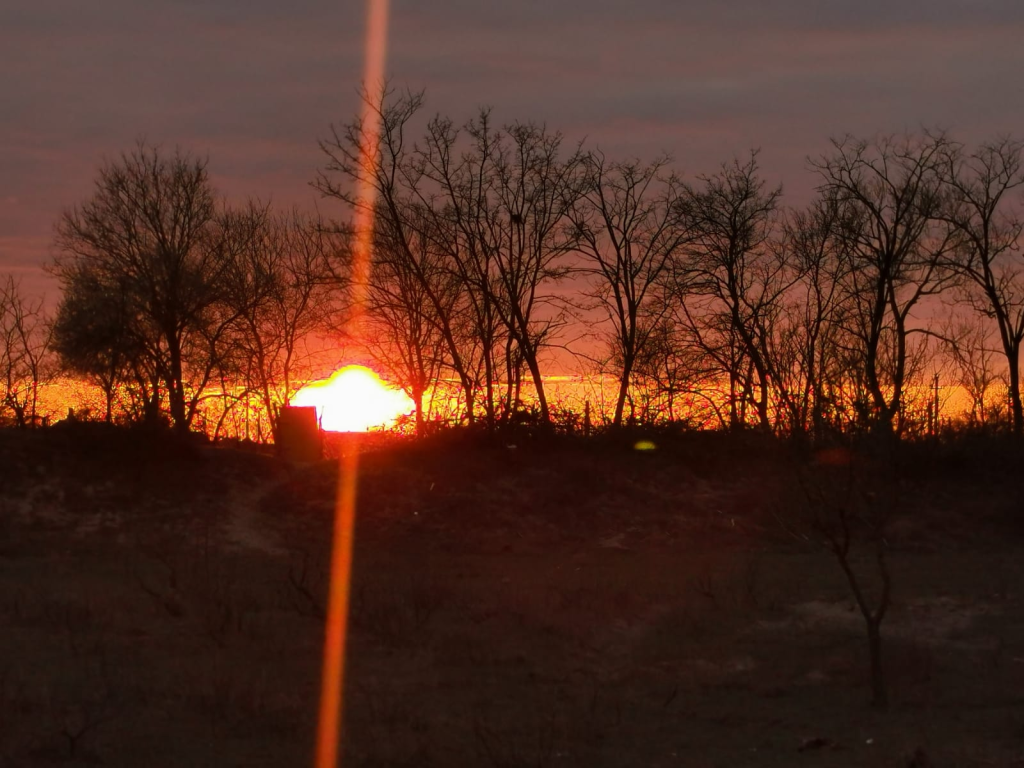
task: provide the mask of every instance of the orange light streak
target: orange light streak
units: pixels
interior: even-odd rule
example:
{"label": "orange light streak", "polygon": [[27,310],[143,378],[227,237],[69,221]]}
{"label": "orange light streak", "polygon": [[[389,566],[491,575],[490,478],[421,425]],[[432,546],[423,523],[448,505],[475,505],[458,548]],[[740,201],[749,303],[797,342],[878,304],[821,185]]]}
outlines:
{"label": "orange light streak", "polygon": [[[336,501],[329,592],[326,622],[315,762],[316,768],[336,768],[339,764],[339,750],[344,713],[345,663],[358,473],[358,452],[342,451],[339,484]],[[352,331],[356,331],[364,306],[369,275],[373,220],[376,188],[371,180],[376,171],[380,126],[377,110],[383,97],[388,17],[388,0],[368,0],[364,75],[365,99],[362,112],[363,139],[362,154],[362,177],[358,191],[359,204],[355,213],[356,243],[353,268],[353,294]]]}

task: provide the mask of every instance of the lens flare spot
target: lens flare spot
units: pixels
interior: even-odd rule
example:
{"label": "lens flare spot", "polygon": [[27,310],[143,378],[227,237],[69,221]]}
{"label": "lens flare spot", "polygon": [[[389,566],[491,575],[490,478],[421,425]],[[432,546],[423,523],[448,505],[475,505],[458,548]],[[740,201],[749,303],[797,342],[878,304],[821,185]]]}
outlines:
{"label": "lens flare spot", "polygon": [[640,440],[634,444],[634,449],[638,451],[652,451],[656,449],[655,443],[649,440]]}
{"label": "lens flare spot", "polygon": [[377,428],[386,428],[392,426],[398,418],[410,412],[414,407],[410,398],[401,391],[388,386],[372,369],[352,364],[339,370],[326,380],[311,383],[297,392],[290,404],[297,406],[315,406],[323,430],[338,432],[364,432]]}

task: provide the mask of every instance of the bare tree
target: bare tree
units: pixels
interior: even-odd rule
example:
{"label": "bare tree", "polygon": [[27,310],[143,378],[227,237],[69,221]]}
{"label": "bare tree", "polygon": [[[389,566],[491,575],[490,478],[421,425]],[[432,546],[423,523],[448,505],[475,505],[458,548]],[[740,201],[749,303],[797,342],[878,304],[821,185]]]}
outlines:
{"label": "bare tree", "polygon": [[[395,99],[388,93],[370,107],[382,124],[377,162],[369,165],[361,160],[365,134],[360,120],[351,123],[320,145],[329,158],[316,183],[323,193],[341,200],[353,210],[362,203],[353,192],[355,183],[368,183],[376,187],[375,228],[387,232],[388,259],[402,258],[407,274],[417,281],[431,312],[426,316],[446,343],[448,360],[465,393],[467,420],[473,421],[482,377],[486,418],[492,425],[496,418],[495,373],[502,341],[508,387],[523,365],[530,373],[544,422],[550,419],[538,354],[560,319],[547,283],[565,274],[562,258],[574,245],[563,227],[565,210],[576,183],[581,156],[578,150],[563,161],[561,154],[562,136],[531,124],[514,124],[501,131],[492,131],[486,110],[467,126],[465,146],[451,121],[440,117],[429,123],[422,146],[408,147],[407,126],[422,107],[422,94],[406,94]],[[437,258],[443,258],[443,268],[458,279],[460,295],[453,305],[447,282],[437,282]]]}
{"label": "bare tree", "polygon": [[287,404],[295,389],[297,376],[310,377],[315,348],[308,343],[327,336],[346,280],[348,248],[344,234],[332,231],[317,217],[310,217],[295,210],[288,214],[276,215],[266,206],[251,202],[246,208],[225,213],[224,228],[229,242],[224,252],[230,263],[225,278],[226,296],[234,326],[230,341],[239,357],[234,378],[245,383],[245,393],[255,393],[272,431],[280,407]]}
{"label": "bare tree", "polygon": [[992,415],[989,405],[991,391],[1001,377],[998,364],[1001,352],[994,345],[991,321],[986,322],[979,319],[968,320],[953,315],[946,323],[941,333],[952,368],[955,382],[969,397],[969,408],[966,413],[971,426],[984,426],[990,423]]}
{"label": "bare tree", "polygon": [[[888,559],[886,528],[900,502],[897,456],[883,446],[871,460],[843,450],[823,452],[813,464],[802,468],[798,480],[804,496],[804,524],[811,540],[831,553],[844,575],[851,594],[864,622],[868,649],[871,704],[883,710],[888,706],[888,691],[884,666],[881,627],[891,605],[893,579]],[[796,532],[801,539],[807,536],[801,529]]]}
{"label": "bare tree", "polygon": [[[472,339],[477,384],[487,424],[492,430],[496,423],[509,417],[517,399],[522,376],[522,360],[500,312],[501,287],[497,278],[497,255],[500,244],[493,239],[492,219],[495,214],[492,193],[495,183],[493,149],[500,136],[493,128],[489,109],[483,109],[460,131],[450,118],[438,116],[429,122],[423,143],[416,153],[416,168],[431,185],[416,189],[422,209],[432,220],[431,233],[454,278],[463,289],[461,305],[466,311],[466,335]],[[468,137],[468,148],[460,152],[460,138]]]}
{"label": "bare tree", "polygon": [[157,149],[142,144],[100,170],[94,194],[85,204],[63,213],[57,227],[57,244],[61,252],[53,268],[66,293],[81,286],[84,273],[92,285],[102,286],[103,293],[124,302],[134,348],[149,361],[167,394],[171,418],[177,430],[188,431],[203,393],[217,365],[217,348],[232,318],[224,315],[222,283],[226,262],[215,225],[215,206],[205,162],[178,151],[168,158]]}
{"label": "bare tree", "polygon": [[781,187],[769,188],[759,174],[756,151],[746,160],[723,165],[717,174],[699,177],[700,186],[688,186],[683,204],[692,234],[687,250],[688,268],[692,277],[692,299],[683,303],[692,332],[707,352],[719,358],[730,383],[730,426],[742,425],[745,404],[753,404],[761,429],[771,429],[771,389],[778,381],[768,347],[791,279],[787,265],[770,243],[775,231]]}
{"label": "bare tree", "polygon": [[320,171],[314,184],[324,195],[341,201],[354,213],[364,203],[356,193],[359,183],[367,183],[375,189],[376,206],[372,212],[375,231],[386,230],[392,259],[401,259],[409,275],[418,282],[429,307],[428,321],[436,327],[447,348],[449,361],[465,394],[465,413],[469,423],[475,420],[476,382],[472,357],[474,351],[465,347],[457,326],[458,317],[451,311],[447,295],[441,293],[433,279],[433,265],[423,258],[427,253],[417,247],[429,235],[422,226],[430,218],[424,214],[421,198],[430,198],[430,193],[419,189],[426,181],[414,160],[408,134],[409,124],[423,107],[423,93],[407,93],[395,98],[391,91],[384,91],[379,102],[369,103],[371,119],[381,123],[377,155],[370,164],[364,162],[363,149],[367,142],[367,128],[359,118],[339,128],[332,125],[330,138],[321,141],[320,146],[326,157],[326,167]]}
{"label": "bare tree", "polygon": [[66,372],[83,377],[99,387],[104,393],[105,406],[104,419],[108,424],[114,420],[114,408],[119,392],[126,389],[141,402],[150,403],[149,414],[156,414],[159,406],[150,400],[156,392],[152,375],[137,375],[145,358],[145,351],[132,333],[129,303],[125,294],[111,291],[88,270],[69,269],[65,275],[64,291],[53,327],[52,347],[62,361]]}
{"label": "bare tree", "polygon": [[[451,367],[448,347],[437,323],[432,320],[437,306],[430,300],[433,295],[448,316],[457,315],[460,298],[459,284],[419,227],[415,231],[422,233],[412,242],[396,244],[389,239],[394,234],[386,225],[386,219],[380,219],[376,228],[372,270],[368,287],[365,344],[382,373],[397,381],[413,402],[416,431],[421,435],[432,412],[430,406],[443,370]],[[419,254],[415,269],[405,257],[409,248]]]}
{"label": "bare tree", "polygon": [[655,400],[654,416],[673,422],[683,420],[695,425],[703,425],[710,422],[722,428],[728,427],[728,420],[722,409],[723,399],[715,396],[715,378],[721,371],[698,345],[694,345],[692,336],[685,327],[666,314],[647,334],[634,362],[633,375],[637,388],[648,391]]}
{"label": "bare tree", "polygon": [[952,261],[955,270],[968,281],[962,297],[980,316],[994,319],[1007,365],[1007,381],[1014,435],[1024,436],[1024,416],[1020,388],[1020,352],[1024,334],[1024,281],[1018,247],[1024,223],[1015,207],[1010,207],[1011,196],[1024,185],[1023,143],[1008,138],[986,143],[972,153],[959,145],[944,145],[938,168],[941,181],[949,194],[946,204],[937,214],[954,229],[955,241]]}
{"label": "bare tree", "polygon": [[475,328],[483,377],[485,414],[490,424],[496,421],[497,372],[503,361],[505,378],[504,417],[518,400],[523,366],[529,371],[544,423],[551,419],[538,354],[562,318],[548,284],[568,274],[562,258],[573,249],[576,235],[564,226],[567,209],[580,193],[583,156],[578,147],[566,160],[561,158],[562,135],[532,124],[513,124],[501,130],[493,128],[489,110],[484,109],[459,132],[449,118],[431,120],[415,168],[431,185],[416,187],[417,200],[434,217],[432,231],[464,286]]}
{"label": "bare tree", "polygon": [[557,315],[555,297],[545,291],[546,284],[568,274],[563,257],[575,249],[577,239],[564,225],[567,208],[580,193],[582,156],[578,147],[566,160],[561,158],[562,135],[533,124],[514,124],[506,128],[507,142],[496,141],[493,149],[497,183],[494,191],[496,214],[489,220],[494,239],[499,245],[496,258],[501,316],[531,376],[543,424],[550,424],[550,411],[540,367],[539,353],[562,318]]}
{"label": "bare tree", "polygon": [[944,136],[883,137],[873,142],[848,138],[833,141],[833,153],[810,163],[822,179],[821,193],[841,205],[842,237],[850,261],[845,288],[850,308],[847,329],[856,340],[860,374],[870,400],[869,409],[862,417],[881,431],[897,435],[902,431],[903,404],[912,354],[911,335],[923,331],[915,325],[913,311],[925,297],[938,294],[950,284],[953,275],[945,266],[951,241],[949,228],[936,221],[944,203],[938,168],[949,145]]}
{"label": "bare tree", "polygon": [[584,258],[583,272],[592,277],[595,286],[588,294],[606,314],[612,328],[608,338],[614,357],[619,363],[619,385],[612,422],[614,426],[620,426],[635,367],[652,335],[659,328],[667,308],[657,288],[672,268],[674,259],[689,235],[681,215],[681,183],[673,176],[663,174],[669,162],[665,157],[645,165],[638,162],[609,162],[602,153],[594,151],[585,157],[586,179],[582,195],[568,209],[568,216],[576,230],[579,252]]}
{"label": "bare tree", "polygon": [[820,197],[806,211],[792,211],[785,224],[781,246],[787,253],[786,259],[797,279],[786,296],[785,307],[775,336],[772,340],[774,367],[779,383],[780,406],[790,432],[798,434],[810,433],[819,440],[829,426],[838,427],[835,406],[837,395],[845,389],[846,379],[843,330],[845,307],[843,290],[850,262],[843,251],[841,211],[835,200]]}
{"label": "bare tree", "polygon": [[24,427],[36,423],[39,384],[49,375],[48,356],[50,329],[41,298],[31,299],[23,295],[18,281],[9,275],[0,282],[0,416],[6,411],[13,415],[15,426]]}

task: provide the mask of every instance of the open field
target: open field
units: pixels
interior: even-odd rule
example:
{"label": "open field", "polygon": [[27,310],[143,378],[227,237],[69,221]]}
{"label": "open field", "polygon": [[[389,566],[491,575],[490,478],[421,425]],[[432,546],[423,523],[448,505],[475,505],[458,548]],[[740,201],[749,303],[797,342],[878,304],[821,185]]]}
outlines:
{"label": "open field", "polygon": [[[1024,483],[1019,455],[994,443],[916,448],[901,477],[901,507],[888,526],[894,602],[882,628],[891,706],[884,712],[868,707],[867,649],[863,625],[835,559],[802,534],[794,455],[774,443],[722,435],[663,435],[656,451],[633,451],[633,439],[474,441],[442,438],[365,455],[362,465],[347,695],[346,766],[895,766],[1024,766]],[[337,468],[331,463],[288,468],[267,455],[81,426],[0,435],[0,766],[310,766],[318,695],[326,569]]]}

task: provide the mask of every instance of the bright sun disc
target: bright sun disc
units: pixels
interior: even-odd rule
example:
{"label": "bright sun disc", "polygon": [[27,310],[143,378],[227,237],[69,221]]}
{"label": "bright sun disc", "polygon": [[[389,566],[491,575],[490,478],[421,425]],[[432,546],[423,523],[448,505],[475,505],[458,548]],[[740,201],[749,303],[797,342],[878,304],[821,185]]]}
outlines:
{"label": "bright sun disc", "polygon": [[337,371],[327,379],[309,384],[297,392],[290,403],[295,406],[315,406],[324,431],[345,432],[364,432],[374,428],[392,426],[397,418],[410,412],[413,408],[413,402],[404,393],[389,386],[379,378],[375,372],[363,366],[349,365]]}

